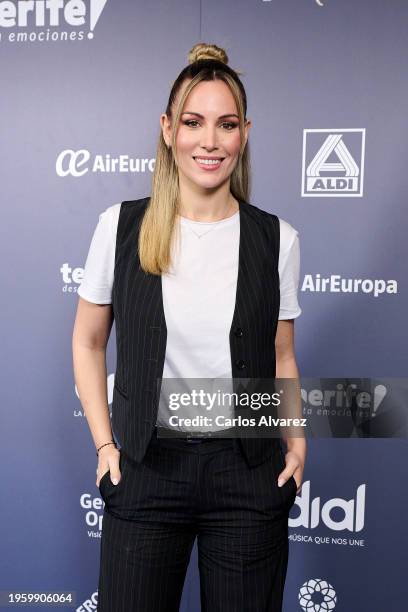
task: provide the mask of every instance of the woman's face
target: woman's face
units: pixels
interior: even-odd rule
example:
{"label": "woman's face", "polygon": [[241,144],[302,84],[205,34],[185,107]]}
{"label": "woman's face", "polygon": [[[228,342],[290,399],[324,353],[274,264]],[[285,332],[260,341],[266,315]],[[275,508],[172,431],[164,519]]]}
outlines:
{"label": "woman's face", "polygon": [[[232,94],[227,84],[220,80],[213,81],[203,81],[194,87],[187,98],[181,115],[176,138],[176,150],[180,179],[205,188],[215,188],[229,180],[238,160],[240,148],[240,140],[238,111]],[[171,133],[171,124],[164,113],[161,117],[163,133],[166,143],[170,145]],[[245,123],[245,144],[248,137],[250,121]],[[182,86],[179,96],[187,85],[187,80]]]}

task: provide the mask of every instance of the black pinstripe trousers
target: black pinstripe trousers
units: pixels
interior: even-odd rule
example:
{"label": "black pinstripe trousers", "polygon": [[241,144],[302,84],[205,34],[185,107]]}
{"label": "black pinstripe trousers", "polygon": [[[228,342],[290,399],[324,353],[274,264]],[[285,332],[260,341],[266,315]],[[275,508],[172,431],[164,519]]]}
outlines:
{"label": "black pinstripe trousers", "polygon": [[136,463],[121,451],[120,466],[122,477],[118,485],[112,484],[108,471],[100,480],[100,493],[105,503],[101,535],[98,604],[98,612],[178,612],[180,604],[184,581],[194,541],[197,536],[201,607],[201,612],[281,612],[288,559],[288,514],[296,496],[296,484],[293,477],[281,488],[276,485],[277,475],[284,466],[284,457],[280,450],[259,466],[249,468],[244,458],[233,446],[233,440],[212,438],[199,443],[190,443],[183,439],[159,438],[154,434],[142,463]]}

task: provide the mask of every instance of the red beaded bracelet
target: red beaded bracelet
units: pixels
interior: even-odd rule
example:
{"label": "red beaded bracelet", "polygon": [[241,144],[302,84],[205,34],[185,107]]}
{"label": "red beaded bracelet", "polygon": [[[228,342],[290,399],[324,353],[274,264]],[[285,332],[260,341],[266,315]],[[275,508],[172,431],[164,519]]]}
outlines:
{"label": "red beaded bracelet", "polygon": [[96,456],[98,456],[99,450],[103,447],[107,445],[114,444],[116,448],[116,443],[113,441],[110,442],[106,443],[102,445],[98,448],[97,449]]}

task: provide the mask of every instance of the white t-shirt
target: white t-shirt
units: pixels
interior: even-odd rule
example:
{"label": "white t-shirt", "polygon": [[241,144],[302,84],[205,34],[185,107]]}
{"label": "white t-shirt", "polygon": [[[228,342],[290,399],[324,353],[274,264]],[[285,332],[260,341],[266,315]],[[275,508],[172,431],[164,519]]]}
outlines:
{"label": "white t-shirt", "polygon": [[[167,331],[167,339],[163,378],[187,378],[228,379],[232,378],[229,336],[235,304],[238,266],[240,223],[238,210],[232,217],[213,222],[202,222],[180,217],[180,241],[173,244],[172,265],[168,273],[162,275],[163,302]],[[111,304],[111,294],[113,282],[117,228],[121,203],[109,207],[99,215],[99,220],[92,239],[85,266],[83,279],[78,289],[78,294],[88,301],[100,304]],[[298,233],[288,222],[280,219],[280,251],[279,255],[280,299],[279,319],[292,319],[298,317],[302,312],[297,299],[299,280],[300,257]],[[168,415],[167,407],[160,402],[158,421],[161,425]]]}

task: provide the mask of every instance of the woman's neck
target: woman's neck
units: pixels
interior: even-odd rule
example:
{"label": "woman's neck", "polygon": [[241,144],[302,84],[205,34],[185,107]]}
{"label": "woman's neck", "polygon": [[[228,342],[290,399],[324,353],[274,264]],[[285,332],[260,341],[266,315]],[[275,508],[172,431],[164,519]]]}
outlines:
{"label": "woman's neck", "polygon": [[211,222],[221,220],[229,217],[235,214],[239,208],[239,203],[229,192],[229,196],[226,201],[219,198],[215,201],[210,198],[197,200],[197,202],[189,201],[187,205],[180,205],[179,210],[179,215],[192,220],[197,221]]}

